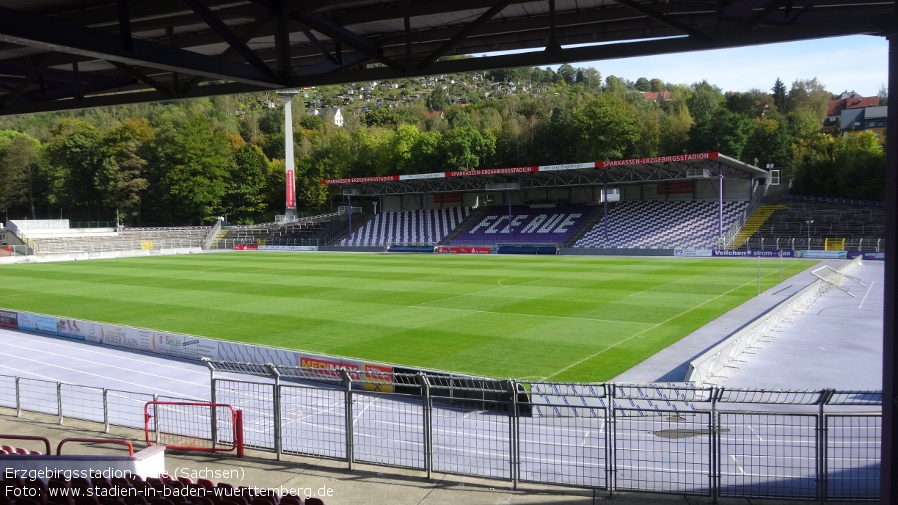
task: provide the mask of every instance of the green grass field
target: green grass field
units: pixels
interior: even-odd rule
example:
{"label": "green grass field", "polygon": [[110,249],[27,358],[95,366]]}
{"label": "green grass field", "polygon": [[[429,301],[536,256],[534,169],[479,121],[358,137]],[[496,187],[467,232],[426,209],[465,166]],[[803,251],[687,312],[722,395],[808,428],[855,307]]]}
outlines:
{"label": "green grass field", "polygon": [[[581,381],[607,381],[754,296],[758,293],[758,260],[555,256],[326,254],[256,253],[190,255],[1,266],[0,307],[375,361],[495,377]],[[762,290],[780,282],[780,260],[760,261]],[[782,262],[784,279],[813,266],[813,261],[789,260]]]}

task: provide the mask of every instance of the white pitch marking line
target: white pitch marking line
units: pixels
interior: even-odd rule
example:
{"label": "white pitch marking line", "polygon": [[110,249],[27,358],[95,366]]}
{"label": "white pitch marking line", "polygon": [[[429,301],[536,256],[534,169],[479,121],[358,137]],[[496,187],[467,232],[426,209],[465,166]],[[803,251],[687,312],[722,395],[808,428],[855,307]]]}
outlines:
{"label": "white pitch marking line", "polygon": [[746,428],[748,428],[760,441],[764,441],[764,439],[758,434],[755,431],[751,426],[747,425],[746,424]]}
{"label": "white pitch marking line", "polygon": [[730,456],[734,462],[741,473],[741,474],[745,475],[746,473],[743,468],[740,462],[736,459],[735,455],[730,455]]}
{"label": "white pitch marking line", "polygon": [[859,311],[863,306],[865,302],[865,301],[869,295],[875,282],[874,280],[873,282],[871,282],[862,299],[858,307]]}
{"label": "white pitch marking line", "polygon": [[581,447],[585,446],[590,434],[590,430],[586,430],[583,436],[582,441],[580,445]]}

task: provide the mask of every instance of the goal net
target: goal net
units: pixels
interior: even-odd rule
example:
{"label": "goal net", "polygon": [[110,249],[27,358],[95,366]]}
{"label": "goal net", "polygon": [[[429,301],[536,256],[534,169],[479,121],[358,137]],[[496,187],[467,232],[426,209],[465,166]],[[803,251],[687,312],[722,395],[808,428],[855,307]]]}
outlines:
{"label": "goal net", "polygon": [[243,439],[242,412],[226,404],[195,402],[174,402],[152,401],[146,403],[144,410],[146,442],[148,446],[155,445],[164,445],[169,449],[215,452],[224,452],[235,451],[238,457],[243,457],[244,452]]}
{"label": "goal net", "polygon": [[849,288],[844,286],[846,280],[849,280],[861,286],[865,286],[858,278],[839,271],[828,266],[824,266],[812,271],[813,275],[822,281],[844,292],[850,296],[854,297]]}

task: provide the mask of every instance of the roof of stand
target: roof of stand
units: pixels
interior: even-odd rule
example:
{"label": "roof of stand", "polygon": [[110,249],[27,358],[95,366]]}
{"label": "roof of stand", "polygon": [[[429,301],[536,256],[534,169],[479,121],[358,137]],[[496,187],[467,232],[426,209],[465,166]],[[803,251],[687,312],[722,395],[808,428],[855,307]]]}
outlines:
{"label": "roof of stand", "polygon": [[577,186],[614,185],[646,183],[657,183],[687,180],[716,178],[721,175],[726,179],[764,178],[768,175],[767,171],[715,152],[583,163],[446,172],[321,180],[320,184],[339,185],[349,194],[360,196],[480,191],[501,191],[511,189],[532,189]]}
{"label": "roof of stand", "polygon": [[[887,35],[895,31],[895,0],[460,0],[92,0],[0,0],[0,115],[39,112],[216,95],[521,66],[534,66],[761,44],[854,34]],[[441,60],[446,55],[477,55],[504,52],[487,57]]]}

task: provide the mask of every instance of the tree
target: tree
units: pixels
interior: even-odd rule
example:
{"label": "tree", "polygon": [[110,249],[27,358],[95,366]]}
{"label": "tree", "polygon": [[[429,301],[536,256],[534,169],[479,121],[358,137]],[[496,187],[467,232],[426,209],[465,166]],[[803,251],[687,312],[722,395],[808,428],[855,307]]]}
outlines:
{"label": "tree", "polygon": [[6,145],[0,160],[0,164],[3,168],[0,173],[6,190],[0,191],[0,204],[5,208],[23,205],[28,208],[31,218],[37,220],[37,201],[46,182],[44,175],[41,145],[37,140],[26,134],[20,134],[10,139]]}
{"label": "tree", "polygon": [[426,103],[429,110],[434,111],[441,111],[448,103],[448,96],[446,91],[441,85],[437,85],[426,99]]}
{"label": "tree", "polygon": [[228,178],[226,191],[222,203],[223,212],[229,217],[229,221],[241,224],[252,224],[257,220],[264,217],[268,209],[265,200],[264,190],[269,161],[260,148],[252,144],[241,143],[236,148],[234,154],[234,162],[231,166],[231,172]]}
{"label": "tree", "polygon": [[541,124],[537,137],[541,139],[538,162],[549,164],[576,162],[578,133],[574,117],[570,110],[566,108],[559,107],[552,110],[549,121]]}
{"label": "tree", "polygon": [[615,94],[604,93],[573,111],[575,122],[580,133],[579,145],[579,158],[585,160],[602,160],[623,158],[634,153],[639,137],[639,129],[636,110],[622,97]]}
{"label": "tree", "polygon": [[740,158],[750,135],[752,126],[751,121],[743,115],[733,113],[721,106],[714,112],[710,121],[706,123],[695,123],[690,133],[690,145],[693,152],[713,151],[721,152],[733,157]]}
{"label": "tree", "polygon": [[639,77],[634,84],[634,89],[641,92],[651,91],[651,83],[648,78],[643,77]]}
{"label": "tree", "polygon": [[176,108],[168,108],[151,119],[157,135],[150,144],[153,155],[151,181],[155,194],[153,200],[155,224],[174,225],[198,224],[215,219],[221,212],[221,200],[227,189],[226,177],[233,171],[230,144],[226,133],[213,127],[207,115]]}
{"label": "tree", "polygon": [[557,76],[567,84],[570,85],[574,84],[576,81],[576,70],[569,64],[564,64],[559,67],[557,72]]}
{"label": "tree", "polygon": [[[52,190],[51,203],[68,203],[70,211],[80,208],[86,210],[88,220],[101,218],[100,214],[107,211],[101,207],[106,198],[97,184],[97,175],[100,168],[99,160],[102,135],[99,129],[80,119],[66,118],[53,128],[46,146],[48,169],[52,176]],[[91,216],[91,207],[96,212],[95,216]]]}
{"label": "tree", "polygon": [[692,95],[685,101],[688,107],[691,115],[697,125],[709,125],[717,110],[725,104],[725,98],[719,87],[712,85],[706,81],[703,81],[692,85]]}
{"label": "tree", "polygon": [[604,92],[609,93],[617,94],[622,96],[626,94],[628,90],[626,82],[622,79],[616,76],[611,75],[606,77],[605,81]]}
{"label": "tree", "polygon": [[448,167],[455,170],[468,170],[479,167],[484,163],[491,159],[495,152],[496,140],[489,132],[481,132],[472,126],[463,127],[450,129],[444,139],[444,150]]}
{"label": "tree", "polygon": [[820,134],[813,137],[800,139],[793,147],[791,155],[791,164],[793,171],[793,187],[797,194],[816,196],[855,198],[879,201],[884,200],[886,166],[884,153],[873,134],[868,132],[842,137],[834,137]]}
{"label": "tree", "polygon": [[824,89],[823,85],[818,82],[816,78],[806,80],[797,80],[793,82],[792,87],[787,95],[786,106],[786,112],[792,112],[803,110],[811,111],[815,115],[819,125],[826,117],[828,103],[832,96],[829,92]]}
{"label": "tree", "polygon": [[731,112],[738,113],[752,119],[761,117],[769,114],[767,113],[776,110],[772,97],[760,90],[754,89],[743,93],[731,93],[726,95],[726,106]]}
{"label": "tree", "polygon": [[780,78],[777,78],[772,89],[771,88],[772,93],[771,96],[775,105],[780,112],[785,112],[786,108],[787,90],[785,85]]}
{"label": "tree", "polygon": [[102,140],[99,152],[99,168],[97,174],[97,185],[103,192],[106,206],[118,210],[121,222],[139,225],[141,220],[141,204],[149,186],[147,170],[148,143],[153,139],[153,132],[147,119],[127,119],[121,126],[108,131]]}
{"label": "tree", "polygon": [[761,167],[771,164],[778,167],[786,166],[789,162],[790,138],[784,125],[775,119],[763,118],[756,118],[752,120],[753,126],[752,131],[745,146],[742,158],[745,162]]}

